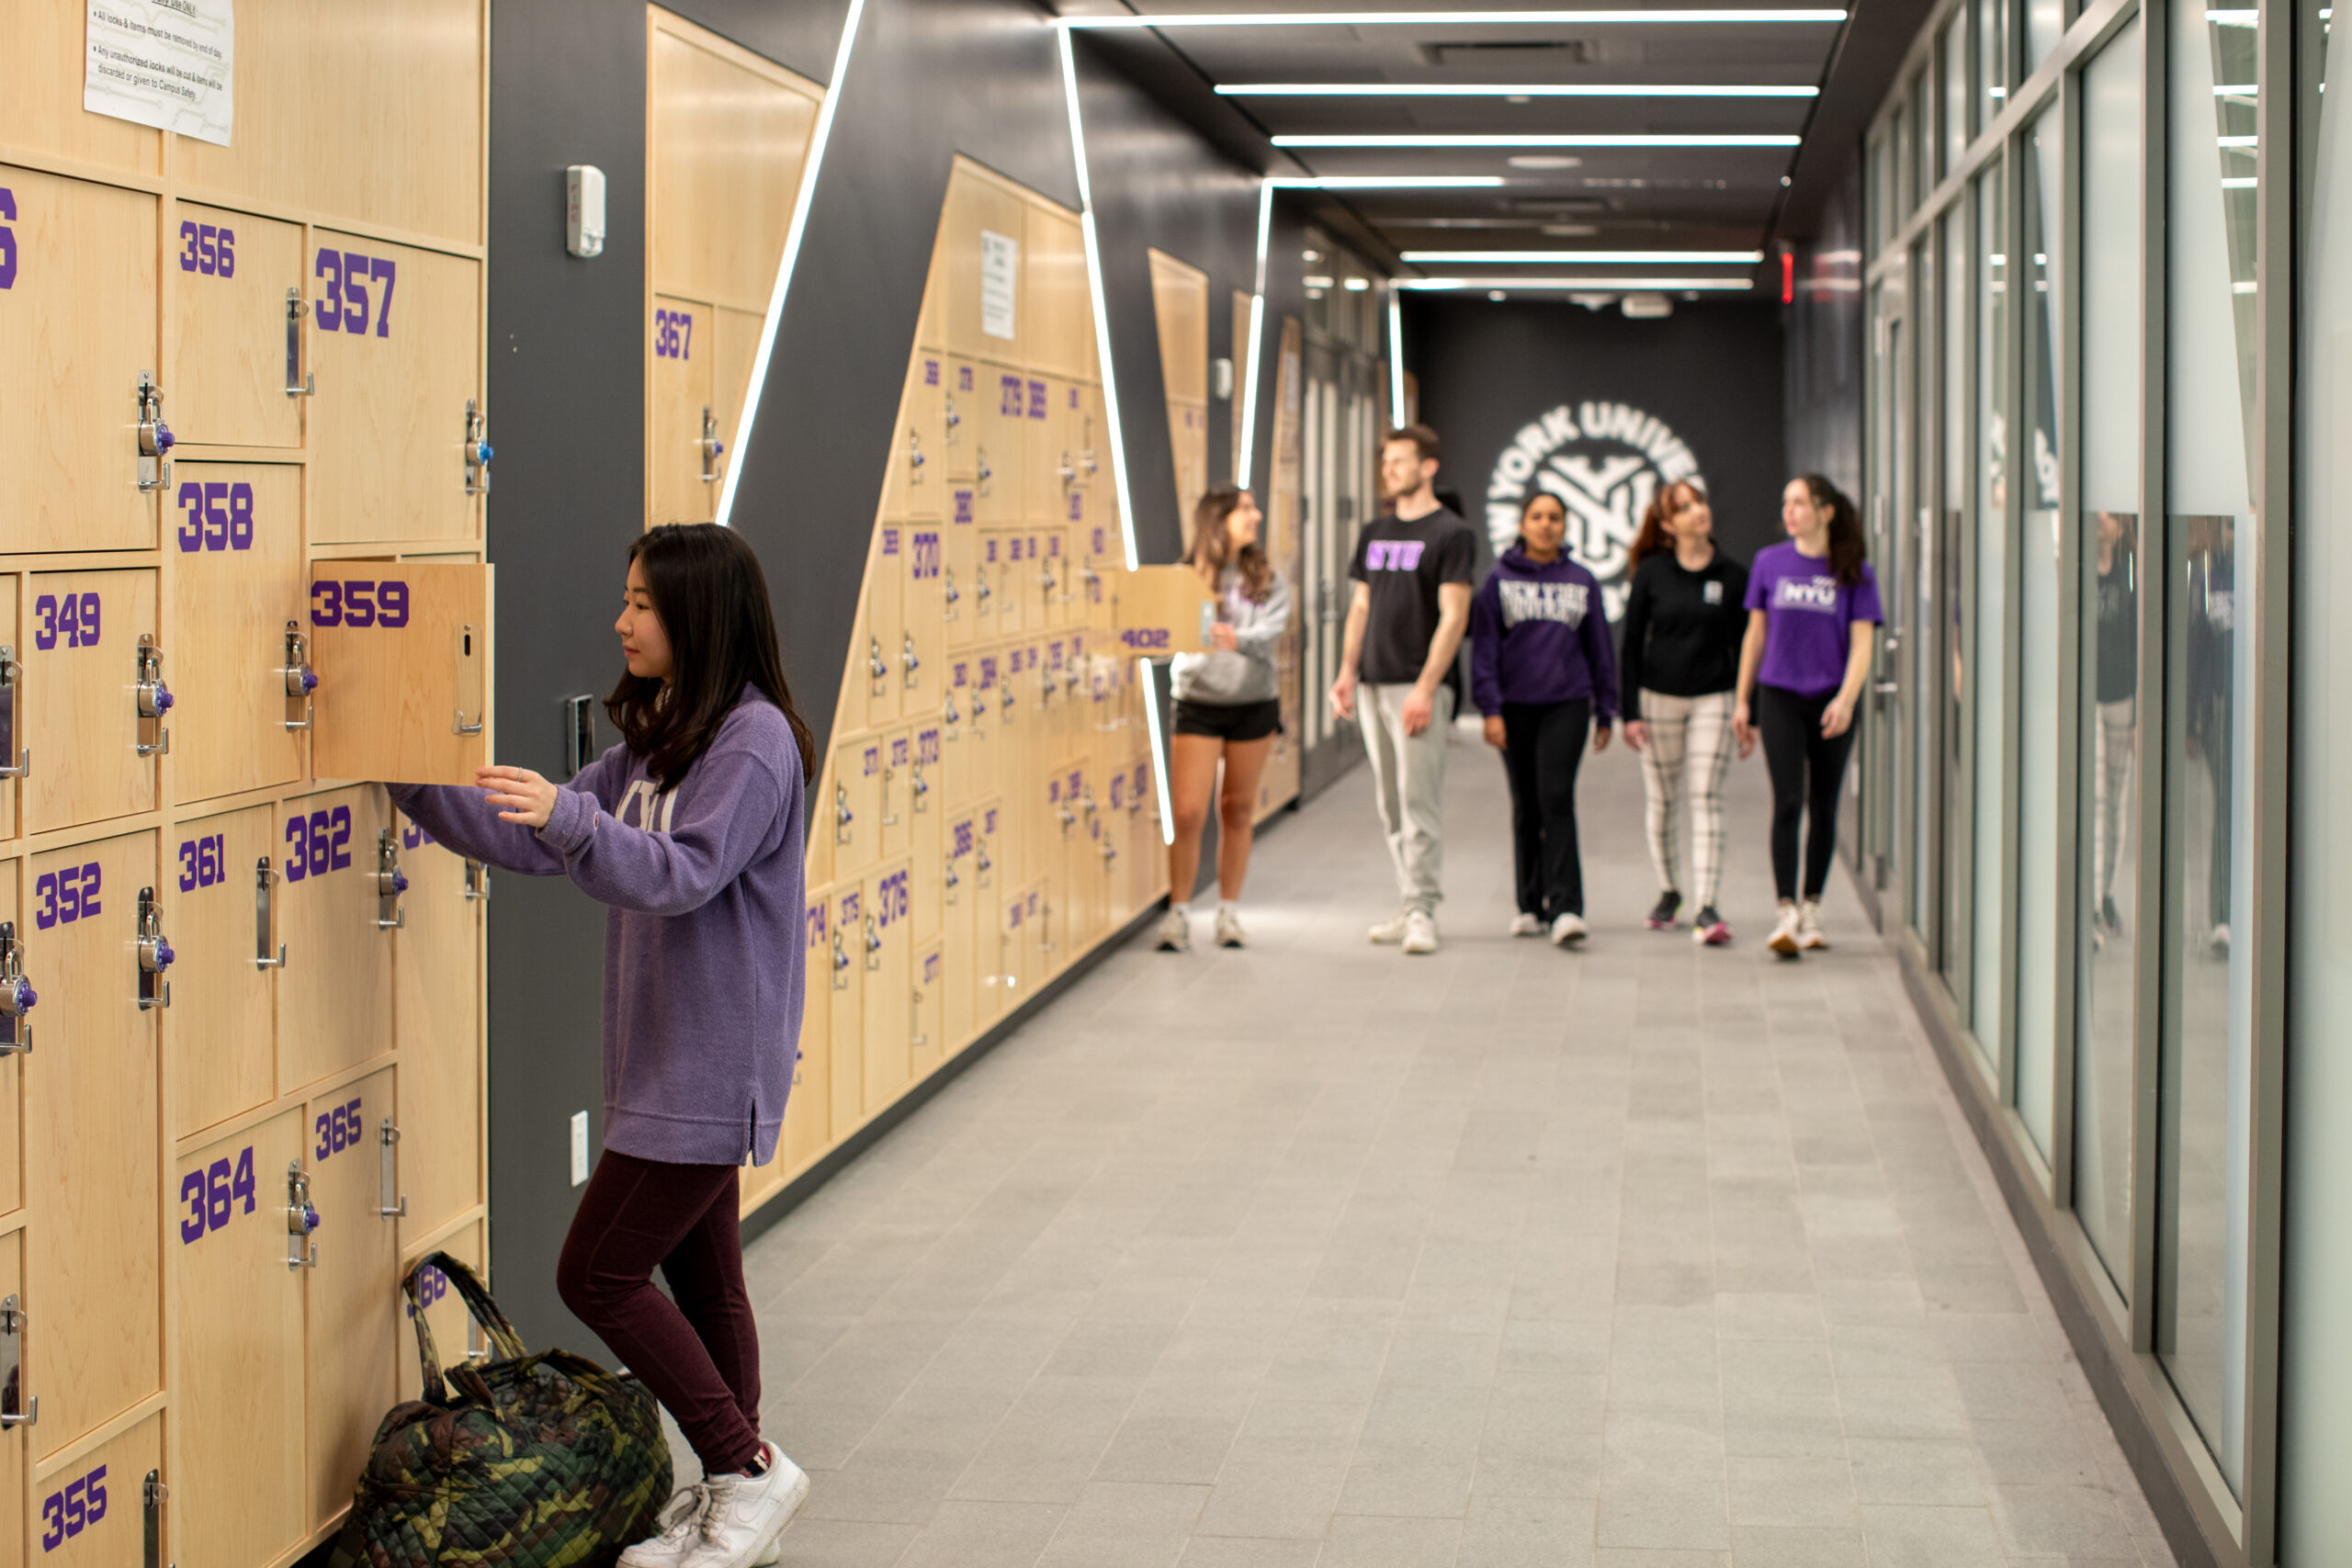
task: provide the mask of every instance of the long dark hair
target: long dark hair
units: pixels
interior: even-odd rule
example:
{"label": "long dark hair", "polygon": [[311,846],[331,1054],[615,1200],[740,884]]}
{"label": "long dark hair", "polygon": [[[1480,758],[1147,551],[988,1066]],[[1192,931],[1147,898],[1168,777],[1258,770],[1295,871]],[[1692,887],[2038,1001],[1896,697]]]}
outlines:
{"label": "long dark hair", "polygon": [[1681,479],[1660,487],[1645,513],[1635,536],[1629,548],[1626,576],[1629,581],[1646,556],[1660,550],[1671,550],[1674,541],[1666,527],[1666,522],[1677,509],[1677,496],[1686,490],[1703,502],[1707,499],[1705,488],[1691,479]]}
{"label": "long dark hair", "polygon": [[628,560],[640,566],[650,604],[669,639],[674,663],[669,681],[624,673],[605,704],[607,714],[660,788],[669,790],[706,751],[748,685],[757,690],[783,713],[794,736],[805,780],[815,773],[815,738],[794,706],[786,679],[767,588],[757,556],[737,533],[714,525],[673,523],[649,530],[630,547]]}
{"label": "long dark hair", "polygon": [[1235,553],[1226,524],[1247,492],[1235,485],[1224,484],[1211,487],[1194,506],[1193,544],[1189,558],[1192,565],[1207,572],[1213,585],[1228,564],[1236,567],[1240,573],[1243,594],[1252,603],[1262,604],[1270,592],[1274,568],[1261,541],[1254,540]]}
{"label": "long dark hair", "polygon": [[1856,503],[1828,479],[1817,473],[1799,476],[1809,491],[1815,508],[1830,512],[1827,532],[1829,560],[1833,575],[1839,583],[1850,585],[1860,581],[1866,558],[1866,540]]}

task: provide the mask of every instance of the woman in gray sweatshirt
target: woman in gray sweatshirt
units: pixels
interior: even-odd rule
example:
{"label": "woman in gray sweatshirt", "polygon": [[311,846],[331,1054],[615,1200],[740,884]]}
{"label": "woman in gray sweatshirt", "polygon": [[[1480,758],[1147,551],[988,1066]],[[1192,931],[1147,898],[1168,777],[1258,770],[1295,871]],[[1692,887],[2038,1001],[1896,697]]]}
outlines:
{"label": "woman in gray sweatshirt", "polygon": [[1157,934],[1159,950],[1182,952],[1190,948],[1189,899],[1198,870],[1202,836],[1214,795],[1221,826],[1217,864],[1220,895],[1214,936],[1219,946],[1241,947],[1247,940],[1237,911],[1250,850],[1259,779],[1282,726],[1275,653],[1290,615],[1290,589],[1258,539],[1262,514],[1248,491],[1225,484],[1210,489],[1195,506],[1189,562],[1221,601],[1213,651],[1178,655],[1173,663],[1174,721],[1169,769],[1174,833],[1170,852],[1170,905]]}
{"label": "woman in gray sweatshirt", "polygon": [[[724,527],[671,525],[650,531],[632,546],[618,632],[627,670],[605,706],[625,739],[564,785],[511,765],[481,768],[476,787],[391,785],[398,807],[454,850],[517,874],[566,876],[608,908],[603,995],[605,1149],[583,1194],[558,1265],[560,1295],[673,1413],[707,1476],[667,1532],[622,1553],[624,1568],[737,1568],[764,1559],[808,1489],[806,1475],[759,1436],[760,1360],[738,1229],[740,1164],[773,1157],[796,1063],[803,998],[804,801],[815,743],[790,702],[763,575],[751,547]],[[650,1280],[658,1264],[672,1291],[666,1297]]]}

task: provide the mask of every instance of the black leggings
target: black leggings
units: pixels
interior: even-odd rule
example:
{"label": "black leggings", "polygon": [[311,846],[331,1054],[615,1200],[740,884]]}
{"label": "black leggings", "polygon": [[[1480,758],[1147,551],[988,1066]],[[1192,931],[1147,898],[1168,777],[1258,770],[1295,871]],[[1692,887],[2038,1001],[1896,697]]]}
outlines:
{"label": "black leggings", "polygon": [[1506,741],[1504,761],[1511,798],[1516,898],[1519,911],[1549,919],[1564,913],[1582,914],[1584,903],[1575,805],[1575,784],[1589,727],[1591,704],[1588,698],[1551,704],[1503,704]]}
{"label": "black leggings", "polygon": [[1770,685],[1758,685],[1758,721],[1774,801],[1770,845],[1778,895],[1784,901],[1798,897],[1798,841],[1800,815],[1810,817],[1804,848],[1803,897],[1818,900],[1826,884],[1835,848],[1838,793],[1856,731],[1856,723],[1833,739],[1822,736],[1820,722],[1836,692],[1808,696]]}

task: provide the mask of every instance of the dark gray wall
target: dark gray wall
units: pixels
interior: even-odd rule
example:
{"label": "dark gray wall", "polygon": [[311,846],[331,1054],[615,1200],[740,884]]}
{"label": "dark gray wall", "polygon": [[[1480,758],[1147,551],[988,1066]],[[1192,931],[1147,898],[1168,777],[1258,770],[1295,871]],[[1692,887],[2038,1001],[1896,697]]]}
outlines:
{"label": "dark gray wall", "polygon": [[[636,0],[502,0],[492,17],[490,411],[498,456],[488,536],[498,575],[500,757],[560,776],[560,699],[605,688],[616,672],[608,619],[628,545],[639,530],[643,478],[644,11]],[[870,0],[846,79],[766,388],[744,450],[733,521],[765,561],[797,703],[821,736],[827,731],[952,159],[959,152],[1073,208],[1078,191],[1054,33],[1040,13],[1013,0]],[[491,1207],[500,1299],[532,1343],[600,1348],[554,1298],[553,1267],[578,1196],[568,1183],[568,1117],[584,1108],[601,1148],[601,910],[564,884],[501,878],[491,914]],[[1250,288],[1254,263],[1256,184],[1095,61],[1081,41],[1080,60],[1117,379],[1143,557],[1170,559],[1180,540],[1145,246],[1154,244],[1211,272],[1213,355],[1227,351],[1230,290]],[[682,0],[673,9],[815,80],[829,80],[847,0]],[[604,256],[583,263],[562,250],[562,169],[594,163],[608,177],[608,238]],[[1212,410],[1212,472],[1230,470],[1221,408]]]}
{"label": "dark gray wall", "polygon": [[1859,151],[1849,151],[1841,176],[1831,186],[1819,214],[1819,235],[1795,248],[1793,301],[1784,308],[1788,423],[1788,472],[1826,474],[1850,496],[1862,496],[1864,303],[1861,289],[1862,184]]}

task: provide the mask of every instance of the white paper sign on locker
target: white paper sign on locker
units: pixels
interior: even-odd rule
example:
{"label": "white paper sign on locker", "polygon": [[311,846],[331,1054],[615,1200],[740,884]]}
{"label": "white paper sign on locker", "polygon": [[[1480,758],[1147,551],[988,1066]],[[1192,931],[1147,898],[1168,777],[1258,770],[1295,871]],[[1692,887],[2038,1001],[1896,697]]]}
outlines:
{"label": "white paper sign on locker", "polygon": [[92,112],[186,135],[222,146],[230,145],[233,114],[234,0],[88,0],[85,39],[85,109]]}
{"label": "white paper sign on locker", "polygon": [[1019,241],[984,229],[981,232],[981,329],[986,335],[1010,341],[1016,336],[1015,319]]}

